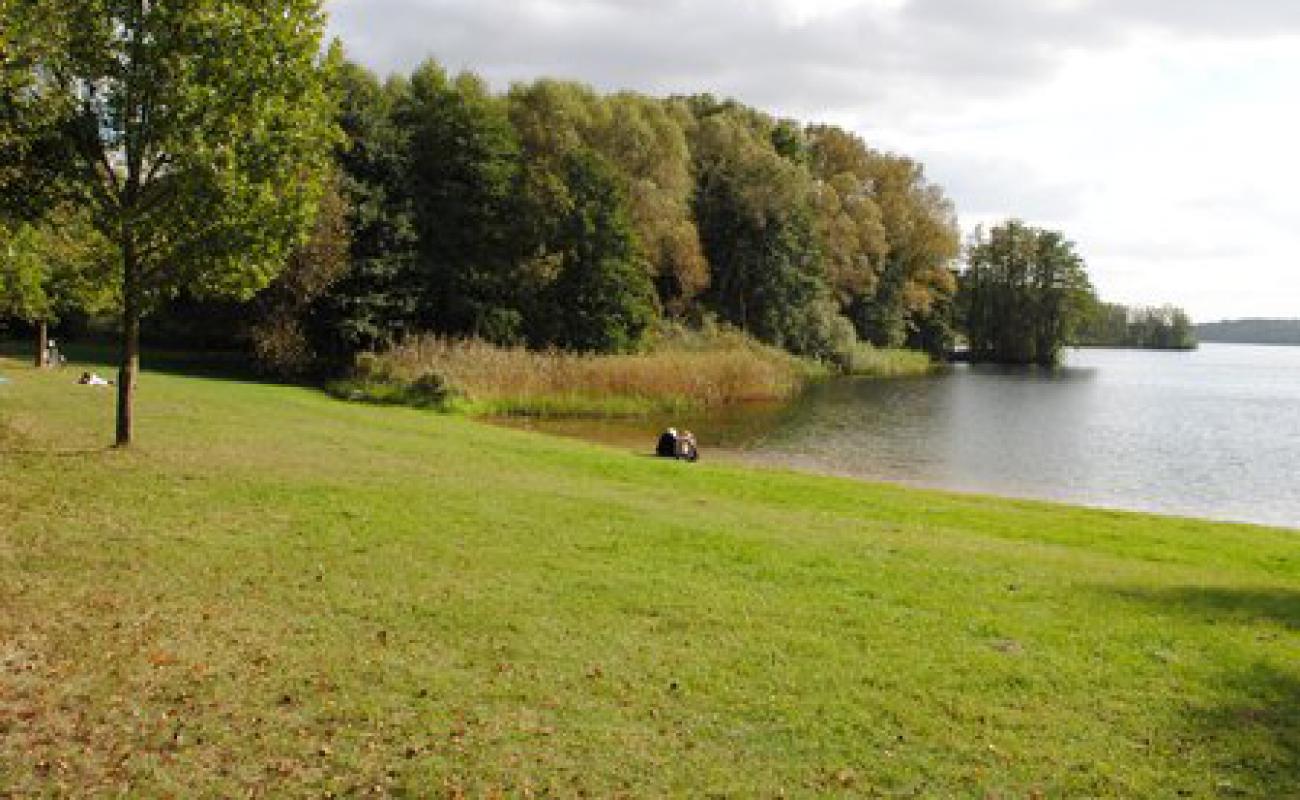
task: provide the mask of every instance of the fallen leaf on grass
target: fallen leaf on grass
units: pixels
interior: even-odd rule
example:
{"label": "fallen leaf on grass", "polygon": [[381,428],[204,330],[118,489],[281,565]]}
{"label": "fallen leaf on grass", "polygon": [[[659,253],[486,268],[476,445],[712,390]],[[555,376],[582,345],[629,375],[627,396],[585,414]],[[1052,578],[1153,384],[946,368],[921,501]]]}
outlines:
{"label": "fallen leaf on grass", "polygon": [[150,662],[156,667],[162,667],[176,665],[179,661],[176,656],[166,651],[155,651],[150,657]]}

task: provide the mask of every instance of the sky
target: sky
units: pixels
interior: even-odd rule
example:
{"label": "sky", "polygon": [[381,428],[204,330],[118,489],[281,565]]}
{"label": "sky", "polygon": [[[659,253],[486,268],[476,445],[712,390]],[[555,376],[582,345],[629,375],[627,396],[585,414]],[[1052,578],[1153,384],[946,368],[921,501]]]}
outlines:
{"label": "sky", "polygon": [[1137,305],[1179,304],[1198,321],[1257,316],[1300,317],[1300,1],[1295,0],[326,0],[332,28],[352,58],[379,72],[405,72],[431,56],[451,70],[474,70],[498,88],[544,76],[579,80],[602,90],[630,89],[655,94],[711,92],[806,122],[829,122],[854,130],[875,147],[915,157],[953,200],[965,231],[1013,217],[1062,231],[1075,242],[1103,299]]}

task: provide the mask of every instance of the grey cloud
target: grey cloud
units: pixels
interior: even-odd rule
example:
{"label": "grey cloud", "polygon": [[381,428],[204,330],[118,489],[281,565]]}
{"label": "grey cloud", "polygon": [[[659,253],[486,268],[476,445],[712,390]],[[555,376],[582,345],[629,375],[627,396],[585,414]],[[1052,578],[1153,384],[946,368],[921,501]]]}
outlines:
{"label": "grey cloud", "polygon": [[710,91],[790,113],[810,114],[895,101],[905,106],[913,93],[939,92],[947,97],[997,95],[1050,76],[1066,50],[1107,48],[1142,30],[1157,30],[1176,35],[1242,36],[1300,31],[1300,4],[1287,0],[1194,0],[1172,3],[1161,0],[913,0],[895,13],[860,5],[798,25],[788,20],[776,0],[715,0],[708,2],[637,0],[332,0],[333,27],[357,59],[381,71],[406,70],[430,55],[453,69],[472,68],[499,86],[541,75],[575,78],[605,89],[628,88],[657,93]]}
{"label": "grey cloud", "polygon": [[986,40],[926,17],[894,16],[857,8],[797,26],[785,20],[774,2],[731,0],[697,4],[603,0],[563,3],[535,0],[337,0],[330,5],[335,27],[354,57],[381,71],[406,70],[430,55],[452,68],[470,68],[500,85],[545,74],[580,79],[606,89],[629,88],[658,93],[710,91],[797,113],[822,108],[861,107],[927,84],[964,85],[979,91],[995,91],[1051,69],[1051,58],[1037,47],[989,46]]}
{"label": "grey cloud", "polygon": [[1170,236],[1159,238],[1131,236],[1121,237],[1098,237],[1090,240],[1090,254],[1099,258],[1130,259],[1149,264],[1159,262],[1183,263],[1191,261],[1213,261],[1228,264],[1246,262],[1253,254],[1252,248],[1241,242],[1229,242]]}
{"label": "grey cloud", "polygon": [[1003,215],[1009,207],[1016,209],[1017,215],[1034,224],[1051,225],[1074,216],[1080,207],[1081,187],[1047,179],[1036,174],[1030,165],[1014,159],[990,157],[960,153],[924,152],[918,154],[930,178],[945,188],[957,203],[963,214],[976,218]]}
{"label": "grey cloud", "polygon": [[1163,0],[1104,0],[1097,4],[1096,13],[1117,19],[1126,24],[1146,27],[1176,34],[1197,35],[1216,38],[1250,36],[1294,35],[1300,28],[1300,5],[1290,0],[1180,0],[1174,3]]}

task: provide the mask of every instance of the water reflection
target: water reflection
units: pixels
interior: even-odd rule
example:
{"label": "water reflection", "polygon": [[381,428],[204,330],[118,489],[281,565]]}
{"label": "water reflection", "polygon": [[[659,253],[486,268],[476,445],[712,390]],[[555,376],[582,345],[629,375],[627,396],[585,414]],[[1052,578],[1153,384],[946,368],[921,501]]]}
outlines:
{"label": "water reflection", "polygon": [[787,406],[738,407],[689,419],[533,422],[531,427],[646,451],[661,428],[672,425],[694,429],[708,455],[719,448],[746,458],[838,474],[945,488],[1300,527],[1300,496],[1292,475],[1300,463],[1300,349],[1209,345],[1194,353],[1080,351],[1072,353],[1067,367],[1057,370],[962,365],[927,378],[891,380],[845,379],[820,384]]}

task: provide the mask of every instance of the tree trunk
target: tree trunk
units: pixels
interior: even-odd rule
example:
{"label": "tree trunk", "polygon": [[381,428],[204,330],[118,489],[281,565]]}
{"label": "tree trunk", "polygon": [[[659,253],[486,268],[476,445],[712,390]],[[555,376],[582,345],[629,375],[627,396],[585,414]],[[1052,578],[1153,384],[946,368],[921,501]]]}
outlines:
{"label": "tree trunk", "polygon": [[48,324],[46,320],[41,320],[36,323],[36,351],[34,364],[38,368],[43,368],[50,365],[48,359]]}
{"label": "tree trunk", "polygon": [[138,312],[133,310],[124,313],[123,320],[122,347],[121,362],[118,373],[118,388],[116,430],[116,447],[127,447],[133,440],[134,402],[137,378],[139,370],[139,330],[140,324]]}
{"label": "tree trunk", "polygon": [[123,248],[124,301],[122,323],[121,360],[118,375],[118,389],[116,427],[116,447],[129,446],[133,438],[134,404],[136,386],[139,369],[139,340],[141,311],[138,268],[133,245],[129,240]]}

